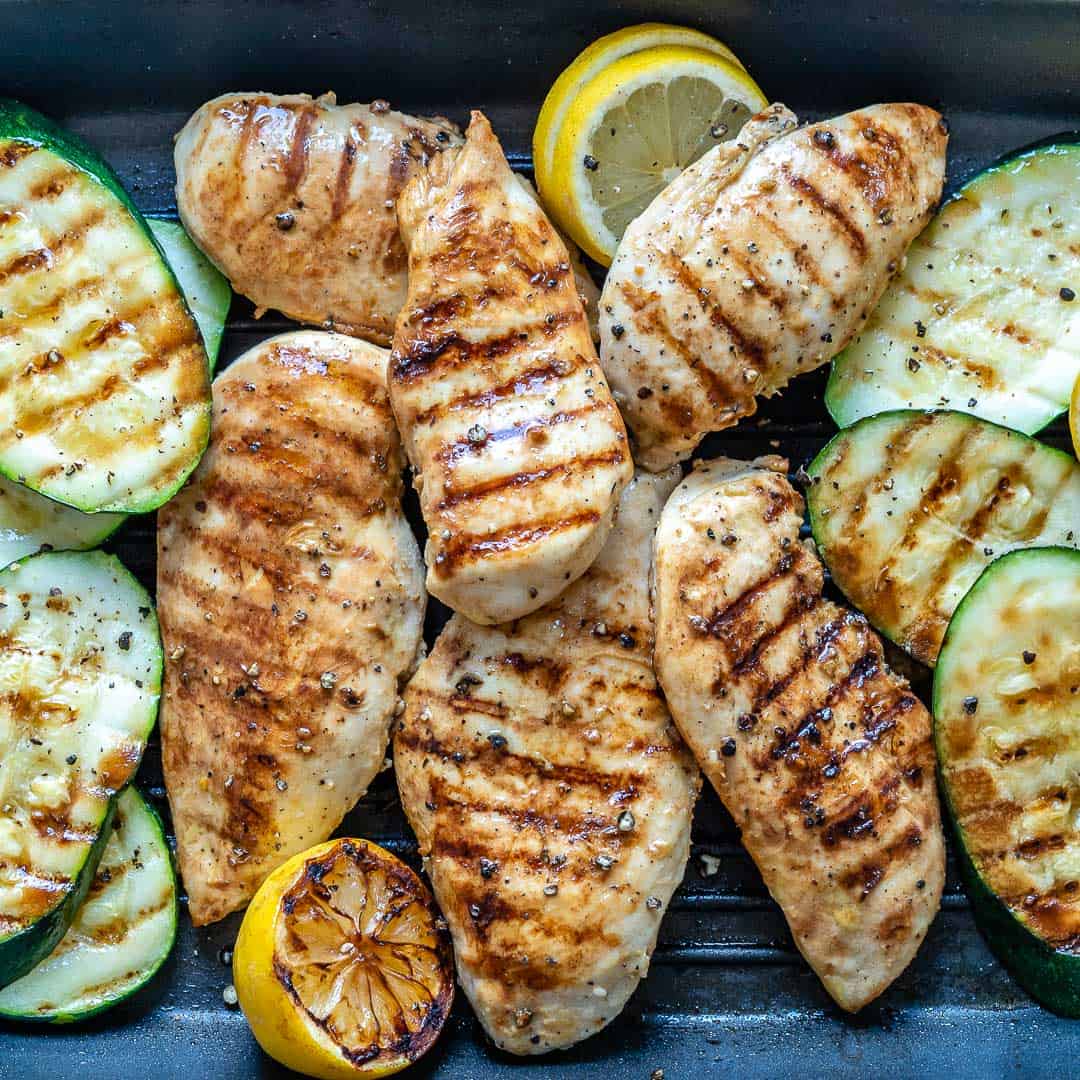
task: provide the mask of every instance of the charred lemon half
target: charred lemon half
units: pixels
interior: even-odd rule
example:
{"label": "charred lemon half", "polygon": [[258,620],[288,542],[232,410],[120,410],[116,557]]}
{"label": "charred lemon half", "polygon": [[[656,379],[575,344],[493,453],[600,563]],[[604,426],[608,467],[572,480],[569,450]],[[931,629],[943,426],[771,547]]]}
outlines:
{"label": "charred lemon half", "polygon": [[318,1078],[380,1077],[395,1073],[422,1056],[437,1039],[451,1006],[454,990],[452,954],[448,931],[426,886],[410,868],[384,849],[360,839],[336,839],[293,857],[271,874],[261,886],[246,913],[234,950],[233,973],[238,1001],[258,1043],[271,1057],[293,1070]]}

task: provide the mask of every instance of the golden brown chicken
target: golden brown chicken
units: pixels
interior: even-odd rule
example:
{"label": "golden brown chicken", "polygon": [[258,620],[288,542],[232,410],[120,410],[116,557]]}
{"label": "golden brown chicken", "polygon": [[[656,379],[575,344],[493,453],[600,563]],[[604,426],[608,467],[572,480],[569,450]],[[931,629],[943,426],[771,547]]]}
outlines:
{"label": "golden brown chicken", "polygon": [[435,155],[461,143],[459,129],[444,119],[419,119],[391,110],[386,103],[337,105],[333,93],[314,99],[305,94],[229,93],[203,104],[188,121],[176,138],[177,205],[186,230],[239,291],[262,309],[276,309],[302,322],[318,324],[387,345],[390,341],[395,319],[406,296],[406,257],[397,226],[395,200],[405,183]]}
{"label": "golden brown chicken", "polygon": [[744,843],[789,922],[796,944],[839,1005],[856,1011],[879,994],[908,966],[938,909],[944,879],[944,853],[928,713],[905,682],[886,667],[880,641],[862,616],[822,598],[823,570],[813,551],[799,540],[803,502],[780,471],[787,463],[774,458],[747,464],[721,459],[696,469],[668,500],[655,539],[656,668],[672,714],[697,759],[741,830]]}
{"label": "golden brown chicken", "polygon": [[406,710],[395,733],[395,766],[403,804],[416,833],[436,895],[453,934],[461,982],[484,1027],[500,1047],[524,1055],[565,1047],[596,1032],[617,1015],[646,971],[666,904],[681,880],[688,855],[691,813],[699,787],[698,772],[676,734],[655,682],[648,591],[651,539],[664,499],[679,477],[674,473],[638,476],[624,491],[614,531],[593,567],[552,604],[512,625],[484,629],[456,615],[406,689]]}
{"label": "golden brown chicken", "polygon": [[403,456],[385,390],[386,352],[354,339],[311,330],[271,338],[240,358],[215,380],[212,444],[189,485],[158,513],[158,610],[167,660],[161,719],[165,779],[177,837],[179,861],[196,926],[213,921],[244,905],[267,873],[293,854],[327,838],[382,766],[399,682],[413,667],[420,647],[425,598],[419,549],[401,511]]}
{"label": "golden brown chicken", "polygon": [[659,469],[688,456],[707,432],[729,427],[756,410],[756,397],[774,395],[794,377],[828,362],[862,326],[910,244],[928,221],[940,197],[944,178],[946,135],[942,119],[934,110],[911,103],[873,106],[794,131],[795,116],[776,105],[745,124],[738,141],[715,147],[668,186],[628,228],[615,255],[601,298],[601,356],[607,376],[635,440],[635,455],[645,467]]}
{"label": "golden brown chicken", "polygon": [[604,544],[620,491],[633,472],[625,430],[598,362],[565,248],[535,199],[514,176],[485,117],[475,112],[464,146],[455,156],[439,156],[405,188],[398,202],[399,222],[409,254],[409,297],[398,321],[390,369],[390,395],[416,479],[428,534],[428,591],[476,622],[490,624],[511,620],[539,608],[585,571]]}

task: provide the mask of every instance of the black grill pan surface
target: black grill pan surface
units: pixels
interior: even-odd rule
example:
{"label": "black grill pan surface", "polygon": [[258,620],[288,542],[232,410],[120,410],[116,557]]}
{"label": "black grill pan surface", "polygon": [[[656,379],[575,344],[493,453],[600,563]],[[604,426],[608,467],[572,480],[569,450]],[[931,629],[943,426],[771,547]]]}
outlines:
{"label": "black grill pan surface", "polygon": [[[440,112],[462,122],[472,106],[486,110],[514,165],[528,171],[531,129],[545,92],[562,67],[594,37],[634,22],[661,20],[695,25],[732,43],[768,95],[810,120],[883,100],[918,100],[943,110],[951,126],[949,187],[1010,149],[1080,125],[1080,6],[1066,0],[841,3],[666,0],[619,2],[480,0],[442,7],[422,0],[349,2],[39,2],[0,2],[0,94],[23,100],[84,135],[113,164],[144,212],[175,217],[171,137],[200,102],[226,90],[335,91],[340,101],[385,99],[410,112]],[[952,860],[941,911],[914,963],[881,999],[853,1018],[838,1011],[795,950],[788,932],[719,801],[707,790],[696,809],[691,864],[663,925],[650,974],[625,1010],[606,1030],[568,1052],[524,1061],[499,1053],[485,1038],[461,994],[438,1046],[405,1075],[473,1080],[519,1077],[632,1080],[726,1077],[1069,1077],[1080,1059],[1080,1024],[1057,1018],[1028,999],[994,958],[976,929]],[[103,1017],[63,1029],[0,1023],[0,1080],[82,1077],[211,1080],[287,1075],[259,1051],[241,1014],[222,1000],[239,916],[196,932],[183,912],[177,949],[151,986]],[[806,462],[834,430],[821,401],[825,371],[798,380],[753,419],[706,442],[704,456],[782,453],[796,466]],[[403,819],[391,773],[385,772],[344,823],[341,833],[367,836],[418,866],[414,841]],[[151,515],[129,521],[108,544],[150,589],[154,583],[154,521]],[[236,298],[223,349],[224,364],[261,339],[293,325],[274,315],[256,321],[249,303]],[[153,744],[137,778],[160,811],[167,812],[157,744]],[[1054,445],[1068,445],[1060,420],[1042,436]],[[435,602],[428,630],[435,634],[444,616]]]}

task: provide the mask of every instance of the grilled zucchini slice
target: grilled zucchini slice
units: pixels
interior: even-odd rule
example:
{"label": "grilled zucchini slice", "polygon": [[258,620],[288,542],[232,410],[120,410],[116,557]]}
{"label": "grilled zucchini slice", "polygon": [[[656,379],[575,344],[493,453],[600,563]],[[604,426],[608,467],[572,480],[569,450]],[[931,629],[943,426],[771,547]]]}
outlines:
{"label": "grilled zucchini slice", "polygon": [[207,257],[198,249],[185,230],[178,222],[160,219],[148,219],[147,224],[165,255],[196,321],[202,337],[211,373],[216,365],[232,298],[232,291],[228,281]]}
{"label": "grilled zucchini slice", "polygon": [[195,467],[208,439],[210,414],[209,370],[199,331],[173,273],[151,232],[107,165],[86,146],[22,104],[0,101],[0,406],[0,473],[82,511],[149,511],[165,501]]}
{"label": "grilled zucchini slice", "polygon": [[866,418],[835,436],[809,467],[810,483],[807,499],[813,536],[836,584],[881,632],[925,664],[934,665],[948,621],[961,599],[990,560],[1015,548],[1037,546],[1080,546],[1080,467],[1072,457],[1023,435],[958,411],[924,412],[901,410]]}
{"label": "grilled zucchini slice", "polygon": [[[97,546],[110,536],[126,518],[125,514],[109,513],[87,514],[41,495],[0,475],[0,569],[19,558],[49,550],[86,550]],[[148,224],[165,253],[195,317],[202,335],[211,371],[216,363],[232,296],[228,282],[196,247],[178,223],[149,219]]]}
{"label": "grilled zucchini slice", "polygon": [[16,560],[42,551],[57,550],[84,550],[98,546],[114,532],[125,519],[127,515],[110,513],[86,514],[47,498],[0,475],[0,569]]}
{"label": "grilled zucchini slice", "polygon": [[34,556],[0,571],[0,988],[21,977],[52,951],[66,931],[89,886],[108,837],[105,830],[116,794],[134,775],[156,716],[161,683],[162,654],[157,622],[149,596],[115,557],[99,552],[56,552]]}
{"label": "grilled zucchini slice", "polygon": [[177,922],[176,880],[160,819],[133,786],[117,795],[117,807],[103,855],[87,895],[72,924],[54,951],[25,976],[0,991],[0,1016],[57,1023],[86,1019],[128,998],[149,981],[165,961],[175,942]]}
{"label": "grilled zucchini slice", "polygon": [[1080,782],[1080,551],[1058,547],[1013,551],[986,568],[955,612],[947,630],[934,676],[933,711],[942,785],[961,849],[961,862],[977,919],[997,954],[1031,995],[1053,1010],[1080,1017],[1080,843],[1075,824]]}
{"label": "grilled zucchini slice", "polygon": [[979,174],[960,190],[910,248],[904,271],[892,282],[863,329],[834,361],[824,401],[841,428],[864,416],[899,408],[949,408],[968,412],[1027,433],[1035,433],[1068,407],[1070,390],[1080,372],[1080,145],[1076,134],[1019,153]]}

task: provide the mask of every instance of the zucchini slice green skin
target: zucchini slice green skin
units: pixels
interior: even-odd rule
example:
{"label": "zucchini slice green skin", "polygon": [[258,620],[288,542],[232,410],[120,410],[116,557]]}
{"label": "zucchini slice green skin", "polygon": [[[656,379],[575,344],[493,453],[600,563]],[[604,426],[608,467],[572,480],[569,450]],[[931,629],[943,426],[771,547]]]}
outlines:
{"label": "zucchini slice green skin", "polygon": [[156,718],[162,675],[162,650],[157,622],[149,596],[115,557],[96,551],[40,553],[0,572],[0,988],[23,976],[54,948],[66,930],[90,884],[107,839],[103,834],[116,795],[133,776]]}
{"label": "zucchini slice green skin", "polygon": [[957,837],[963,871],[978,921],[998,956],[1033,997],[1056,1012],[1080,1018],[1080,846],[1072,824],[1080,758],[1080,552],[1066,547],[1022,549],[1000,557],[985,570],[953,614],[935,670],[933,696],[934,730],[942,788]]}
{"label": "zucchini slice green skin", "polygon": [[232,299],[232,291],[228,281],[224,276],[193,242],[181,224],[168,220],[149,218],[147,222],[159,245],[164,252],[198,325],[207,355],[211,374],[215,369]]}
{"label": "zucchini slice green skin", "polygon": [[17,560],[43,551],[58,550],[85,550],[99,546],[126,520],[126,515],[110,513],[86,514],[45,497],[0,475],[0,569]]}
{"label": "zucchini slice green skin", "polygon": [[864,328],[834,361],[824,401],[841,428],[864,416],[897,408],[948,408],[969,412],[1031,435],[1067,409],[1072,386],[1080,374],[1080,164],[1080,135],[1071,134],[1019,151],[975,176],[950,199],[909,251],[904,271],[892,282]]}
{"label": "zucchini slice green skin", "polygon": [[[87,550],[102,544],[126,519],[126,514],[108,513],[87,514],[51,499],[0,475],[0,569],[18,559],[47,550]],[[211,372],[216,362],[232,297],[229,283],[196,247],[178,223],[149,219],[148,224],[167,256],[202,333]]]}
{"label": "zucchini slice green skin", "polygon": [[159,817],[138,792],[130,786],[116,797],[116,815],[111,828],[103,830],[108,842],[86,899],[56,949],[25,977],[0,990],[0,1015],[7,1018],[64,1023],[87,1019],[127,999],[151,980],[172,950],[177,930],[177,887],[170,854]]}
{"label": "zucchini slice green skin", "polygon": [[835,436],[809,466],[808,508],[814,540],[838,587],[880,632],[924,664],[933,666],[950,617],[984,567],[996,557],[1016,548],[1059,545],[1080,548],[1080,466],[1071,456],[1017,432],[961,412],[900,410],[864,418]]}
{"label": "zucchini slice green skin", "polygon": [[197,326],[165,254],[109,167],[88,147],[27,107],[0,99],[0,336],[6,344],[0,352],[0,473],[82,511],[146,512],[157,507],[178,489],[200,459],[208,440],[211,405],[207,358]]}

